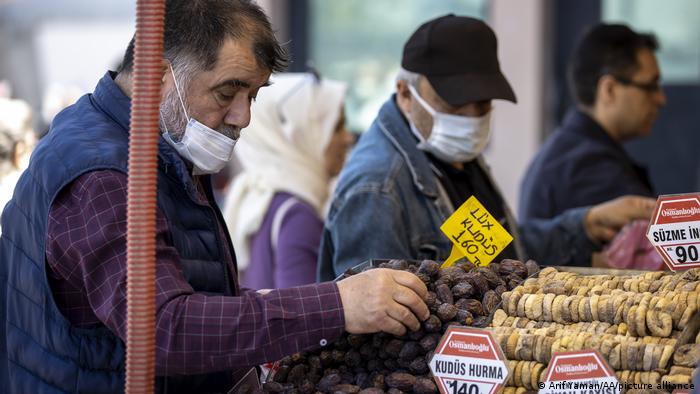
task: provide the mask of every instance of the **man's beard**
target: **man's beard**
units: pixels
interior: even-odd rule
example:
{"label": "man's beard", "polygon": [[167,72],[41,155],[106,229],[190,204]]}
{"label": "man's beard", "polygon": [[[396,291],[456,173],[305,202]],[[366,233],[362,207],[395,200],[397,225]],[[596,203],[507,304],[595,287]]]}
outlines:
{"label": "man's beard", "polygon": [[[171,89],[166,95],[160,106],[161,122],[165,129],[176,141],[180,141],[186,129],[188,121],[177,93],[176,89]],[[231,139],[236,140],[240,137],[240,128],[238,127],[223,124],[214,130]],[[187,112],[191,114],[191,109],[187,105]],[[186,104],[186,96],[181,98]]]}

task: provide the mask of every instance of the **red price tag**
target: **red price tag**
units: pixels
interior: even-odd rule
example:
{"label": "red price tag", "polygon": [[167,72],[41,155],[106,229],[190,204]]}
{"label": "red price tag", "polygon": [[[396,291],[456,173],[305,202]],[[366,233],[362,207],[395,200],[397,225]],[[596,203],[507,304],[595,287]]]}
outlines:
{"label": "red price tag", "polygon": [[700,193],[660,196],[657,201],[656,207],[649,227],[647,231],[647,237],[661,255],[669,268],[674,271],[700,267]]}
{"label": "red price tag", "polygon": [[492,337],[490,331],[451,326],[444,334],[429,365],[439,389],[442,394],[493,394],[503,385],[508,376],[508,370],[503,360],[505,359],[501,350]]}
{"label": "red price tag", "polygon": [[587,394],[593,392],[620,392],[620,384],[615,375],[603,358],[596,350],[579,351],[555,353],[552,357],[547,371],[545,381],[539,384],[539,394],[545,394],[565,393],[572,394]]}

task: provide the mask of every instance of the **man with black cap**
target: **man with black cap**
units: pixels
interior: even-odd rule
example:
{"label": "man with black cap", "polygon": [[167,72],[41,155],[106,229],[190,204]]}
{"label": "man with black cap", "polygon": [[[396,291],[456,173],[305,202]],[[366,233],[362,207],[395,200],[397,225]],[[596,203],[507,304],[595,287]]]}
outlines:
{"label": "man with black cap", "polygon": [[440,230],[441,224],[473,194],[512,235],[515,240],[496,257],[495,262],[505,258],[534,258],[542,263],[559,264],[587,264],[599,241],[610,239],[617,230],[633,218],[650,216],[653,205],[652,200],[627,196],[595,207],[571,210],[551,220],[532,221],[518,226],[504,201],[481,156],[490,134],[491,99],[503,99],[516,102],[515,94],[500,70],[497,54],[497,42],[494,32],[481,20],[449,14],[427,22],[418,28],[405,45],[396,93],[384,104],[372,126],[362,137],[341,174],[326,222],[319,257],[319,279],[327,280],[370,258],[447,259],[453,244]]}

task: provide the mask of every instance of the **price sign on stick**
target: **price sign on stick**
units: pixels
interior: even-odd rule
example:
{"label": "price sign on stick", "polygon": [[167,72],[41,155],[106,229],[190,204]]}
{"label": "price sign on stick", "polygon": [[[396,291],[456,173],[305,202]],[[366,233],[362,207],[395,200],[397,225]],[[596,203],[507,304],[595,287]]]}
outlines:
{"label": "price sign on stick", "polygon": [[677,195],[667,195],[659,197],[647,233],[647,237],[661,255],[670,269],[674,271],[700,267],[700,193]]}
{"label": "price sign on stick", "polygon": [[562,393],[573,394],[586,394],[594,392],[607,393],[620,393],[620,385],[615,375],[600,354],[595,350],[584,350],[580,351],[555,353],[552,357],[543,382],[539,383],[539,394],[558,394]]}
{"label": "price sign on stick", "polygon": [[478,266],[486,266],[514,239],[508,232],[486,209],[475,197],[471,196],[442,225],[440,229],[453,243],[452,251],[448,259],[443,263],[442,267],[448,267],[461,258],[466,256],[469,261]]}
{"label": "price sign on stick", "polygon": [[493,394],[501,387],[508,377],[508,370],[504,362],[504,357],[501,350],[493,339],[489,331],[451,326],[443,336],[429,365],[439,389],[442,394]]}

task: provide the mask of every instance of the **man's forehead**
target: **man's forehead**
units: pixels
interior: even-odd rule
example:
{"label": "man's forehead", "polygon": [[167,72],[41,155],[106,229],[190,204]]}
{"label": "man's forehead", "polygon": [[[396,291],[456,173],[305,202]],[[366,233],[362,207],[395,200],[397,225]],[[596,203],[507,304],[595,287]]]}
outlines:
{"label": "man's forehead", "polygon": [[658,60],[655,53],[652,50],[645,48],[638,50],[637,59],[639,66],[636,74],[641,74],[648,75],[652,74],[656,75],[660,74],[660,70],[658,64]]}
{"label": "man's forehead", "polygon": [[243,87],[257,88],[268,84],[271,71],[265,67],[261,66],[258,61],[253,50],[252,42],[247,39],[229,39],[224,42],[219,52],[217,61],[215,66],[211,73],[214,79],[214,85],[232,85]]}

